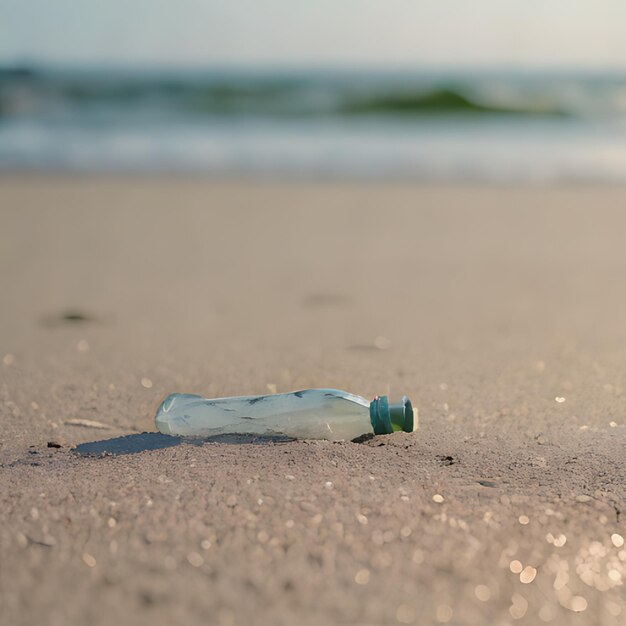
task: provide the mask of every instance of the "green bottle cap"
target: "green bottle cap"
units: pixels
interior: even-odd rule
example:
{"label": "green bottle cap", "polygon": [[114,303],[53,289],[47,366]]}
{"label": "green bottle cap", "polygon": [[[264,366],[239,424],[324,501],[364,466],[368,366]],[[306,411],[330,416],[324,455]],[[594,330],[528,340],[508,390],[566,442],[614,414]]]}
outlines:
{"label": "green bottle cap", "polygon": [[413,432],[417,427],[417,421],[414,415],[414,411],[411,403],[407,396],[403,396],[400,402],[396,403],[390,403],[387,396],[377,396],[370,404],[370,419],[375,434],[390,434],[397,431]]}

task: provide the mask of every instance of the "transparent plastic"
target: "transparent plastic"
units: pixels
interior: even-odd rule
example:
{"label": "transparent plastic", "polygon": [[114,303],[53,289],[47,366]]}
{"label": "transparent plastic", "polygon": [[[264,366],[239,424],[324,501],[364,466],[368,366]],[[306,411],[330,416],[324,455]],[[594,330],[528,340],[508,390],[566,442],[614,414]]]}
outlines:
{"label": "transparent plastic", "polygon": [[253,434],[265,436],[280,435],[303,439],[324,439],[334,441],[351,440],[361,435],[374,432],[370,417],[370,401],[362,397],[334,389],[311,389],[287,393],[257,396],[249,396],[205,399],[198,395],[184,394],[171,394],[162,402],[154,419],[158,430],[163,434],[190,437],[207,437],[222,434]]}

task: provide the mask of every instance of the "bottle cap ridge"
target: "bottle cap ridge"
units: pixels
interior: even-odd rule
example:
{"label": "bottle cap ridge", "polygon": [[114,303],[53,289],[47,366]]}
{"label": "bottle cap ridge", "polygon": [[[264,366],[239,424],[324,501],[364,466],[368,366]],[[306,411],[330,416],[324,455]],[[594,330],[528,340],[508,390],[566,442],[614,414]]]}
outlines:
{"label": "bottle cap ridge", "polygon": [[396,431],[412,432],[416,429],[417,423],[412,405],[408,397],[404,395],[399,403],[390,403],[387,396],[377,396],[370,404],[370,420],[375,434],[390,434]]}

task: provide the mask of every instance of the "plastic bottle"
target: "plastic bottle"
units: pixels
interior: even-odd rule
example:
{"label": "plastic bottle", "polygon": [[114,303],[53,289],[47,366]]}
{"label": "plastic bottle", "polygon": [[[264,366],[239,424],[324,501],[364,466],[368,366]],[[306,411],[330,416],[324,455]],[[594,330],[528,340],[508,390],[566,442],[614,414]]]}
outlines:
{"label": "plastic bottle", "polygon": [[386,434],[401,430],[412,433],[417,427],[417,413],[405,395],[399,403],[390,404],[386,396],[379,396],[370,402],[362,397],[334,389],[309,389],[281,394],[205,399],[198,395],[184,394],[171,394],[160,404],[155,419],[156,426],[162,434],[190,437],[206,437],[221,434],[283,435],[303,439],[351,440],[367,433]]}

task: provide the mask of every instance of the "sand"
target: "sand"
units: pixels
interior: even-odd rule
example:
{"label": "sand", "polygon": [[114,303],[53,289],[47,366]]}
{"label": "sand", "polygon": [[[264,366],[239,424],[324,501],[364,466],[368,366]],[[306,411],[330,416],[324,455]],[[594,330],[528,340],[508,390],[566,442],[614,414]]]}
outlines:
{"label": "sand", "polygon": [[[626,188],[442,188],[393,184],[207,182],[193,179],[6,175],[0,179],[0,477],[0,623],[5,624],[273,624],[624,624],[625,604],[626,387],[626,290]],[[408,394],[420,411],[420,430],[354,443],[165,442],[152,433],[155,407],[168,392],[185,391],[209,396],[264,393],[309,387],[336,387],[366,396]]]}

